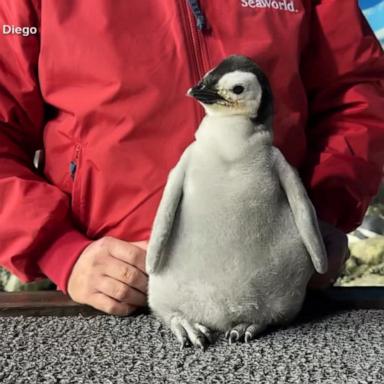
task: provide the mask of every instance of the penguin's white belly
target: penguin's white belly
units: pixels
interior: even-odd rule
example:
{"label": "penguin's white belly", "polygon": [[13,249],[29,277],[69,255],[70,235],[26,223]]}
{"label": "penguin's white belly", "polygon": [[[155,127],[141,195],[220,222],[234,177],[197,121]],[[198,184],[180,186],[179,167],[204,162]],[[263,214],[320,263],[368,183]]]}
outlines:
{"label": "penguin's white belly", "polygon": [[[271,168],[246,165],[228,166],[213,164],[214,172],[209,169],[191,164],[188,170],[183,191],[183,198],[173,227],[172,240],[167,247],[167,260],[163,271],[151,276],[149,287],[150,307],[164,311],[164,305],[168,306],[168,310],[178,310],[197,321],[223,331],[234,321],[252,321],[252,317],[262,315],[269,319],[276,317],[295,301],[300,305],[305,291],[305,286],[312,272],[311,263],[296,227],[285,195],[276,176]],[[288,286],[290,299],[286,298]]]}

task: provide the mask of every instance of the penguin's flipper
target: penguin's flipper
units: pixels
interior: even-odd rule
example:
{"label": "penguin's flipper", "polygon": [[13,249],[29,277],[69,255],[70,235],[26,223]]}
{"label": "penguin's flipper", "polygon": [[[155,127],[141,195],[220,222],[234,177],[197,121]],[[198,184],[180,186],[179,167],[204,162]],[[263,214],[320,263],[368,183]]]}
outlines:
{"label": "penguin's flipper", "polygon": [[192,146],[192,143],[184,152],[175,167],[170,171],[164,191],[154,221],[151,235],[148,246],[146,260],[146,269],[147,273],[154,274],[160,270],[162,263],[164,246],[166,245],[173,226],[174,218],[182,197],[186,166],[187,166],[189,154]]}
{"label": "penguin's flipper", "polygon": [[282,186],[285,192],[293,214],[296,225],[305,246],[310,256],[315,269],[319,273],[325,273],[328,268],[328,262],[326,250],[324,245],[317,218],[316,212],[310,200],[299,176],[296,170],[290,166],[280,151],[275,146],[273,148],[274,165],[279,177]]}

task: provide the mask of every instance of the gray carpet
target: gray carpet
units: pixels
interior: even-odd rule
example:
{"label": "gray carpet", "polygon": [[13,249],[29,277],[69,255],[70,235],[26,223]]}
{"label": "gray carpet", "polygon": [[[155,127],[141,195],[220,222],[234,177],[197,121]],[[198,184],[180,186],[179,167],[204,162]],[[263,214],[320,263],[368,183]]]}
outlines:
{"label": "gray carpet", "polygon": [[99,315],[91,317],[0,317],[0,384],[57,383],[144,383],[327,383],[331,384],[384,383],[384,310],[355,310],[332,313],[316,319],[299,319],[287,329],[270,329],[250,344],[228,344],[222,336],[204,352],[190,348],[180,351],[171,333],[150,315],[142,314],[124,318]]}

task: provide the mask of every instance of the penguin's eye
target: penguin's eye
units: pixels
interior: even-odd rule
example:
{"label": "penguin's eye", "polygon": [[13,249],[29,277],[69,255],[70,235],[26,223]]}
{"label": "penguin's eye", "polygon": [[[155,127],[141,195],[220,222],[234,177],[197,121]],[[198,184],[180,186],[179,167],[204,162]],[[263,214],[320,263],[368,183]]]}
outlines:
{"label": "penguin's eye", "polygon": [[240,85],[237,85],[233,87],[232,92],[236,94],[240,94],[244,91],[244,87]]}

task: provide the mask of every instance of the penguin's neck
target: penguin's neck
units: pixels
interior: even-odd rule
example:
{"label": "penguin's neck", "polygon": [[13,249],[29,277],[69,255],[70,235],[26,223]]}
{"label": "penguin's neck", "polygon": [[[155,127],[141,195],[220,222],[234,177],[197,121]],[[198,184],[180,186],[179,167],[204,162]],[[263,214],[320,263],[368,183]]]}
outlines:
{"label": "penguin's neck", "polygon": [[208,145],[215,147],[222,152],[234,154],[234,153],[243,151],[244,147],[255,146],[268,146],[272,145],[272,133],[262,125],[256,126],[254,124],[248,117],[240,115],[220,116],[212,116],[206,115],[203,119],[198,129],[195,134],[197,144]]}

